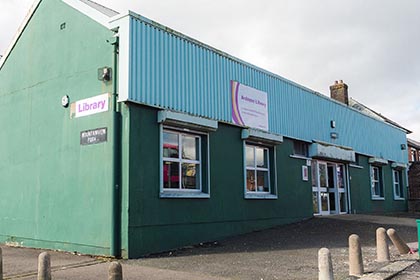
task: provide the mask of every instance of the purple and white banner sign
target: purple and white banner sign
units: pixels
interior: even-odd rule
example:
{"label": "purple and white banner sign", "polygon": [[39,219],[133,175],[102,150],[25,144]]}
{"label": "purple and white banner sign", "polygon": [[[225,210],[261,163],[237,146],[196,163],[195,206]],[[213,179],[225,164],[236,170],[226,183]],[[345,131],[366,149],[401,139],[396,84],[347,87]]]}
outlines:
{"label": "purple and white banner sign", "polygon": [[268,130],[268,112],[267,93],[248,86],[243,85],[236,81],[231,81],[232,101],[232,119],[233,123],[243,126],[246,126],[258,129],[264,130]]}
{"label": "purple and white banner sign", "polygon": [[74,116],[75,118],[82,117],[108,111],[109,107],[109,94],[107,93],[105,94],[104,94],[85,99],[75,102],[75,107]]}

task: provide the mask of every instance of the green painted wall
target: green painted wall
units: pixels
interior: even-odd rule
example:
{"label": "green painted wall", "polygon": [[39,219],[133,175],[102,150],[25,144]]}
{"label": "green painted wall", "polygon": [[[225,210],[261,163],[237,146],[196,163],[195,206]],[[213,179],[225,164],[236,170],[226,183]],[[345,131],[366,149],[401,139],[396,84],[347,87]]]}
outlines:
{"label": "green painted wall", "polygon": [[220,124],[216,132],[212,132],[209,136],[210,150],[210,162],[211,198],[204,199],[159,198],[159,126],[157,122],[157,109],[130,104],[130,118],[129,125],[130,137],[129,160],[129,231],[128,235],[129,245],[129,257],[137,257],[148,253],[167,250],[184,245],[210,240],[236,234],[301,220],[312,216],[311,191],[310,181],[306,182],[296,178],[301,178],[301,167],[307,161],[289,158],[292,153],[293,146],[291,140],[285,139],[283,144],[277,146],[278,199],[272,200],[244,200],[243,157],[243,143],[241,139],[241,128]]}
{"label": "green painted wall", "polygon": [[[384,200],[372,200],[371,196],[370,173],[369,158],[365,156],[359,155],[359,165],[363,168],[358,168],[350,167],[349,171],[351,179],[350,181],[351,189],[352,213],[377,213],[392,212],[407,211],[407,200],[394,200],[392,170],[390,164],[382,167],[384,188]],[[406,189],[407,183],[405,174],[403,171],[403,181],[405,193],[405,197],[407,197],[407,193]]]}
{"label": "green painted wall", "polygon": [[[0,242],[13,242],[25,246],[50,248],[98,254],[109,254],[111,224],[112,140],[111,111],[77,119],[70,119],[70,109],[61,107],[61,96],[68,94],[72,102],[107,92],[112,93],[112,83],[105,84],[97,80],[97,68],[105,66],[113,66],[113,46],[105,41],[113,35],[110,31],[58,0],[43,0],[0,72],[0,116],[2,131],[0,135],[0,183],[2,192],[0,198]],[[80,131],[108,126],[108,142],[89,146],[80,146]],[[59,26],[65,22],[66,28],[61,30]]]}

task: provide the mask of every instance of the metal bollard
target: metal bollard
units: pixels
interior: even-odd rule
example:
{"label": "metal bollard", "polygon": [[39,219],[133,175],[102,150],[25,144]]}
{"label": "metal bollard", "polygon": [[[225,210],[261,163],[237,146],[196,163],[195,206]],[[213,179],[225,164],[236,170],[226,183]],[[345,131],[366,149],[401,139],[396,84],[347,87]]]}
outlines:
{"label": "metal bollard", "polygon": [[37,280],[51,280],[51,264],[50,257],[49,253],[45,252],[44,252],[40,254],[38,258],[38,275]]}
{"label": "metal bollard", "polygon": [[0,280],[3,280],[3,267],[2,250],[0,247]]}
{"label": "metal bollard", "polygon": [[321,248],[318,252],[318,259],[319,275],[318,279],[321,280],[334,280],[333,269],[330,252],[328,248]]}
{"label": "metal bollard", "polygon": [[122,267],[120,263],[118,262],[112,262],[109,267],[108,280],[123,280]]}
{"label": "metal bollard", "polygon": [[395,230],[396,229],[391,228],[387,230],[387,233],[389,237],[394,245],[398,250],[400,253],[401,254],[408,254],[410,251],[410,249],[403,239],[399,236]]}
{"label": "metal bollard", "polygon": [[363,275],[364,271],[363,263],[362,254],[359,236],[355,234],[353,234],[349,236],[349,275],[354,276],[359,276]]}
{"label": "metal bollard", "polygon": [[388,248],[386,231],[383,227],[379,227],[376,231],[376,243],[377,257],[377,261],[380,262],[385,262],[390,261],[389,248]]}

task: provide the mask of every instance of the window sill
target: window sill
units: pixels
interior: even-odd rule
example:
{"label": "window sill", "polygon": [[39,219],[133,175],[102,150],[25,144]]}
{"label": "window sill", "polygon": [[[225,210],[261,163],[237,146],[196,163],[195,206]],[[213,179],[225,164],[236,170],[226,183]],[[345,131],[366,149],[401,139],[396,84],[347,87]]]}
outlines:
{"label": "window sill", "polygon": [[394,197],[394,200],[397,201],[405,201],[405,198],[403,197]]}
{"label": "window sill", "polygon": [[371,200],[379,201],[383,201],[386,199],[383,197],[371,197]]}
{"label": "window sill", "polygon": [[278,198],[277,195],[266,193],[260,193],[262,194],[256,193],[245,193],[245,199],[276,199]]}
{"label": "window sill", "polygon": [[288,157],[296,159],[308,160],[312,160],[313,159],[302,155],[300,155],[293,154]]}
{"label": "window sill", "polygon": [[359,169],[363,169],[364,167],[359,165],[353,164],[349,164],[349,167]]}
{"label": "window sill", "polygon": [[210,194],[197,191],[171,191],[170,190],[166,191],[160,192],[160,198],[206,198],[204,199],[210,198]]}

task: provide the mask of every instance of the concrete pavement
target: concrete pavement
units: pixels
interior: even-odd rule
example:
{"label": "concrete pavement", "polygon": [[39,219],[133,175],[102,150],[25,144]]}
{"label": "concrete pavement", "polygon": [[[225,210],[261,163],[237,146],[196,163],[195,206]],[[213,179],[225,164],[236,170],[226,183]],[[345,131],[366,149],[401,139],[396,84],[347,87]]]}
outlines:
{"label": "concrete pavement", "polygon": [[[348,236],[353,233],[359,234],[361,240],[365,271],[370,273],[384,267],[384,264],[376,263],[375,240],[375,229],[380,226],[387,228],[393,227],[408,242],[417,242],[417,226],[414,218],[405,214],[395,216],[349,215],[319,217],[291,225],[283,226],[217,241],[184,248],[135,260],[122,260],[124,279],[176,280],[181,279],[208,279],[212,280],[221,279],[317,279],[318,274],[317,261],[318,248],[325,247],[329,248],[331,252],[336,279],[348,279]],[[91,257],[59,252],[51,252],[52,270],[53,279],[107,279],[109,259]],[[7,247],[2,245],[5,279],[36,279],[37,263],[37,257],[43,250]],[[420,267],[417,263],[392,279],[418,279]],[[391,246],[391,260],[402,259]]]}

